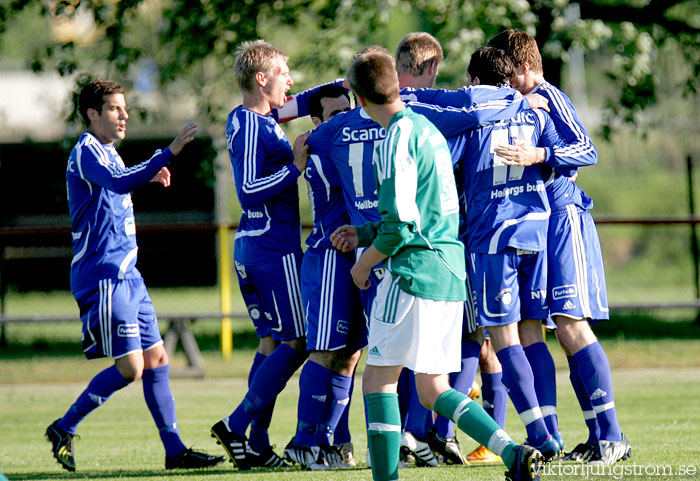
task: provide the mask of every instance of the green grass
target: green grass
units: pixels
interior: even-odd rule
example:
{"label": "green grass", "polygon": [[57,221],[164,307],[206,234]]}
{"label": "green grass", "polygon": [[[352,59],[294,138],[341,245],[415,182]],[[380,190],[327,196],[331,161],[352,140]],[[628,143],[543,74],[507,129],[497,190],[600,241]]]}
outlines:
{"label": "green grass", "polygon": [[[163,452],[156,432],[142,398],[140,386],[131,386],[113,396],[111,400],[88,417],[80,426],[81,439],[76,444],[77,474],[67,474],[56,464],[43,437],[44,428],[65,410],[84,387],[84,382],[54,382],[4,385],[0,388],[0,427],[4,435],[0,448],[0,466],[9,479],[53,480],[58,479],[113,479],[156,480],[175,478],[181,480],[229,480],[234,471],[229,464],[198,473],[163,471]],[[645,469],[658,465],[669,465],[676,472],[683,466],[698,465],[697,446],[700,441],[700,403],[700,371],[697,364],[693,369],[616,369],[613,376],[620,423],[633,445],[633,458],[621,465],[640,465]],[[197,380],[173,379],[172,386],[178,409],[180,431],[187,444],[214,453],[221,451],[208,434],[208,428],[217,420],[231,411],[246,390],[245,378],[240,377]],[[328,473],[304,473],[292,468],[276,471],[259,470],[251,473],[235,473],[235,480],[259,480],[317,479],[326,480],[370,480],[371,474],[364,466],[366,438],[363,427],[362,401],[356,391],[351,408],[351,427],[360,468]],[[444,467],[400,470],[401,478],[408,480],[502,480],[503,466]],[[585,428],[565,371],[558,371],[560,425],[570,447],[584,438]],[[280,451],[294,431],[298,380],[294,377],[278,399],[270,437]],[[506,429],[517,441],[525,438],[524,428],[510,406]],[[470,451],[476,445],[464,435],[460,437],[464,451]],[[544,479],[585,479],[581,477],[550,476]],[[586,479],[612,479],[593,476]]]}
{"label": "green grass", "polygon": [[[370,480],[371,474],[364,466],[366,440],[359,378],[351,409],[351,428],[360,469],[311,474],[293,469],[244,473],[234,471],[230,464],[197,473],[163,471],[163,450],[144,402],[140,385],[126,388],[88,417],[78,429],[82,438],[76,445],[78,473],[63,472],[53,459],[43,435],[46,425],[64,413],[92,376],[110,364],[110,360],[85,361],[80,352],[80,326],[77,322],[6,326],[7,345],[0,348],[0,425],[3,435],[0,445],[0,470],[11,479],[52,480],[56,479],[209,480],[239,479],[244,480]],[[596,472],[549,471],[543,479],[697,479],[700,475],[683,477],[676,474],[690,466],[700,469],[697,449],[700,439],[700,325],[692,322],[696,312],[680,310],[660,313],[614,313],[612,321],[594,326],[611,362],[620,424],[634,446],[632,459],[597,477]],[[246,392],[246,379],[257,341],[249,320],[237,319],[233,321],[234,349],[231,359],[223,360],[219,351],[219,320],[199,320],[192,325],[205,361],[206,379],[196,380],[177,377],[178,369],[186,365],[184,355],[178,351],[172,360],[173,372],[172,386],[177,405],[180,429],[185,443],[212,453],[221,452],[207,433],[210,425],[231,412]],[[557,367],[558,395],[560,424],[569,448],[584,439],[586,432],[579,409],[568,380],[567,361],[552,335],[547,339]],[[503,480],[503,466],[448,467],[401,470],[401,479],[454,481]],[[278,399],[271,431],[272,441],[280,452],[294,433],[299,380],[295,375]],[[181,289],[152,292],[160,312],[191,311],[194,301],[208,304],[202,311],[216,310],[218,295],[214,289]],[[33,312],[37,309],[73,308],[62,293],[20,295],[22,301],[11,304],[14,314]],[[525,439],[525,431],[513,408],[509,406],[506,429],[517,442]],[[464,435],[460,436],[463,451],[470,452],[476,445]],[[673,476],[647,476],[654,469],[671,469]],[[620,469],[642,470],[640,477]]]}

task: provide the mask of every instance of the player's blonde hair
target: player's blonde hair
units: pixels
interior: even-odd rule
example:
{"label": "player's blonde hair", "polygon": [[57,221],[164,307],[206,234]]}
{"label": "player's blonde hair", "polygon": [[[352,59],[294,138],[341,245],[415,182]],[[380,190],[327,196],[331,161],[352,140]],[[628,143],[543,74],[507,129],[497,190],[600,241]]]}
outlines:
{"label": "player's blonde hair", "polygon": [[510,28],[503,31],[498,34],[491,39],[487,45],[502,49],[510,56],[516,68],[520,68],[524,63],[528,63],[529,69],[536,73],[543,73],[543,69],[542,58],[536,40],[525,31]]}
{"label": "player's blonde hair", "polygon": [[440,63],[443,59],[443,50],[438,40],[427,32],[413,32],[404,36],[399,43],[396,52],[396,68],[399,74],[404,73],[417,76],[422,75],[430,66],[434,62]]}
{"label": "player's blonde hair", "polygon": [[285,63],[290,57],[264,40],[245,41],[236,49],[236,56],[234,64],[234,72],[240,89],[245,92],[252,92],[255,84],[254,78],[257,72],[269,73],[273,68],[277,59],[282,59]]}

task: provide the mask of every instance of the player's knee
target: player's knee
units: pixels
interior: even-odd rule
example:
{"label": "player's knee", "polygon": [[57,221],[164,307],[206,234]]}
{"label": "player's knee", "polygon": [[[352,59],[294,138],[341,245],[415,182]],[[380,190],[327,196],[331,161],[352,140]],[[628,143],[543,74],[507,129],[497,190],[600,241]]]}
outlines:
{"label": "player's knee", "polygon": [[142,377],[144,368],[144,359],[140,352],[137,354],[131,354],[116,360],[115,364],[118,370],[126,382],[130,383],[139,379]]}

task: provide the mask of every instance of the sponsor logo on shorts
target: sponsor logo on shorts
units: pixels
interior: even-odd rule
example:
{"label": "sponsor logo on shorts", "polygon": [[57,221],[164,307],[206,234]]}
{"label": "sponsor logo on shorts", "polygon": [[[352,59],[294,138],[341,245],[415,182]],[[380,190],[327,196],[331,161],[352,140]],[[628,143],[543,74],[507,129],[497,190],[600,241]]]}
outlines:
{"label": "sponsor logo on shorts", "polygon": [[532,300],[541,299],[546,299],[546,294],[547,296],[546,290],[534,290],[532,291],[531,292],[531,298]]}
{"label": "sponsor logo on shorts", "polygon": [[495,298],[495,300],[500,302],[506,305],[508,305],[513,301],[512,292],[511,294],[512,289],[511,288],[508,288],[501,290]]}
{"label": "sponsor logo on shorts", "polygon": [[336,331],[341,334],[347,335],[349,332],[349,324],[347,321],[343,320],[338,320],[336,326]]}
{"label": "sponsor logo on shorts", "polygon": [[312,399],[313,399],[322,403],[325,403],[327,398],[325,394],[323,395],[312,395]]}
{"label": "sponsor logo on shorts", "polygon": [[373,346],[369,351],[368,355],[377,357],[381,357],[382,355],[379,350],[376,346]]}
{"label": "sponsor logo on shorts", "polygon": [[264,313],[265,317],[269,320],[272,320],[273,318],[271,314],[272,313],[266,312]]}
{"label": "sponsor logo on shorts", "polygon": [[138,337],[139,331],[138,324],[123,324],[118,327],[117,335],[120,337]]}
{"label": "sponsor logo on shorts", "polygon": [[555,300],[566,298],[572,298],[577,297],[577,286],[573,284],[569,285],[560,286],[552,288],[552,298]]}
{"label": "sponsor logo on shorts", "polygon": [[246,279],[247,277],[245,266],[237,261],[234,261],[236,270],[242,279]]}
{"label": "sponsor logo on shorts", "polygon": [[575,304],[570,300],[567,300],[563,306],[562,309],[565,310],[571,310],[576,308]]}

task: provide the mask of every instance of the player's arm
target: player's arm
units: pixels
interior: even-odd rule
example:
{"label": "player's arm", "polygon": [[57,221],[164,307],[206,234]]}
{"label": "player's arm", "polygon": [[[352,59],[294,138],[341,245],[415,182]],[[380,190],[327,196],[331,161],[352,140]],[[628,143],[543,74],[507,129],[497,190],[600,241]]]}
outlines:
{"label": "player's arm", "polygon": [[[512,88],[466,88],[455,91],[427,89],[422,89],[414,91],[420,103],[408,102],[409,106],[425,116],[438,128],[445,137],[453,137],[462,134],[468,130],[511,118],[530,107],[530,101]],[[423,102],[423,99],[428,100],[432,107]],[[427,90],[434,90],[430,94],[424,95]],[[541,97],[541,104],[546,104],[545,100]]]}
{"label": "player's arm", "polygon": [[551,109],[549,114],[563,143],[553,147],[553,158],[551,163],[547,162],[553,167],[566,166],[582,167],[596,164],[598,159],[597,149],[578,116],[569,98],[557,89],[547,89],[541,93],[550,100]]}
{"label": "player's arm", "polygon": [[379,149],[375,167],[379,186],[378,191],[378,204],[380,208],[381,221],[377,229],[376,236],[372,244],[378,251],[389,257],[395,254],[412,238],[418,214],[415,208],[415,202],[417,187],[416,183],[417,175],[415,162],[409,157],[416,154],[404,148],[397,148],[395,152],[389,152],[385,149]]}
{"label": "player's arm", "polygon": [[553,120],[549,115],[541,113],[537,115],[542,129],[539,146],[529,146],[517,141],[514,145],[502,145],[495,148],[495,153],[504,158],[504,163],[508,165],[515,165],[526,166],[538,163],[543,163],[555,169],[558,173],[567,177],[571,177],[579,167],[589,165],[597,159],[597,155],[594,145],[592,151],[584,144],[579,143],[577,139],[573,137],[566,138],[562,137]]}
{"label": "player's arm", "polygon": [[253,118],[239,128],[234,130],[229,136],[228,149],[233,168],[239,202],[244,209],[260,204],[273,197],[297,182],[297,178],[301,175],[301,171],[293,161],[271,175],[262,176],[265,153],[265,146],[260,137],[246,134],[249,129],[257,130],[255,123],[257,119]]}
{"label": "player's arm", "polygon": [[169,183],[169,171],[165,174],[161,174],[162,169],[172,160],[175,154],[170,147],[174,147],[177,153],[181,152],[182,147],[191,141],[196,130],[196,124],[187,124],[178,135],[178,143],[170,146],[164,150],[157,150],[151,158],[132,167],[123,168],[106,160],[104,151],[94,144],[88,144],[82,147],[80,166],[80,170],[82,178],[102,187],[120,194],[126,194],[141,186],[146,184],[161,176],[166,175]]}
{"label": "player's arm", "polygon": [[301,92],[287,97],[284,106],[278,109],[272,109],[271,114],[275,120],[281,123],[287,122],[299,118],[303,117],[308,115],[308,99],[312,94],[325,85],[335,85],[342,86],[344,79],[340,77],[339,79],[316,86]]}

